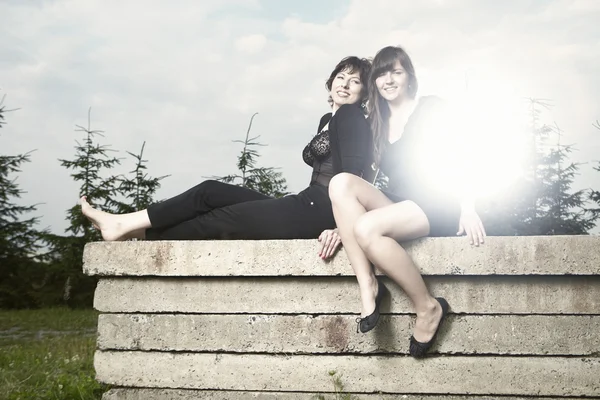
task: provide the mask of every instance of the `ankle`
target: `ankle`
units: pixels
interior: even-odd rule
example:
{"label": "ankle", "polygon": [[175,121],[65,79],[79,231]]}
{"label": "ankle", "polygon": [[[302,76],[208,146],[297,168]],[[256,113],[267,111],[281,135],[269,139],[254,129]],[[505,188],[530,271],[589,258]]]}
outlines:
{"label": "ankle", "polygon": [[377,288],[378,284],[377,280],[375,275],[367,275],[357,279],[359,285],[361,289],[370,289]]}
{"label": "ankle", "polygon": [[441,307],[440,306],[438,302],[435,298],[431,297],[428,300],[417,306],[416,307],[416,311],[417,317],[426,317],[436,313],[437,309]]}

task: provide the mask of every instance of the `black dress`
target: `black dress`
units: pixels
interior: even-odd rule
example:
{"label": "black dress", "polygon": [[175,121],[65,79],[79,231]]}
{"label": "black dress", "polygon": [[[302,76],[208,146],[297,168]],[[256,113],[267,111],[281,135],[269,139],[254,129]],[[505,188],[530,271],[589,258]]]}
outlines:
{"label": "black dress", "polygon": [[[317,238],[323,230],[336,227],[328,192],[329,181],[336,173],[347,172],[360,176],[371,166],[373,149],[370,130],[360,107],[356,105],[343,105],[332,118],[330,113],[322,117],[316,135],[302,152],[303,158],[313,169],[309,187],[297,194],[273,198],[249,189],[212,180],[206,181],[175,197],[148,207],[148,214],[152,227],[146,231],[146,238],[150,240],[258,239],[304,239]],[[328,130],[322,129],[329,122]]]}
{"label": "black dress", "polygon": [[[443,147],[452,131],[444,122],[447,111],[446,106],[440,98],[433,96],[426,96],[421,99],[406,124],[401,138],[393,143],[389,143],[384,151],[379,169],[389,178],[387,189],[383,193],[394,202],[410,200],[416,203],[426,214],[430,225],[430,236],[456,236],[460,215],[460,202],[457,196],[451,195],[445,188],[444,181],[461,172],[454,169],[451,157]],[[440,162],[440,156],[445,160]]]}

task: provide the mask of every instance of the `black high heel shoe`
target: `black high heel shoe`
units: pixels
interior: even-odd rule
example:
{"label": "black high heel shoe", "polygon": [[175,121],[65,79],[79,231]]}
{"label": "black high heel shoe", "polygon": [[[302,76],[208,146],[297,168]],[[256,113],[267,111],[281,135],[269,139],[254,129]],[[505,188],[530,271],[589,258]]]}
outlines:
{"label": "black high heel shoe", "polygon": [[383,283],[379,278],[377,279],[378,285],[378,289],[377,294],[375,300],[375,309],[373,313],[363,318],[356,318],[357,326],[357,334],[360,328],[361,333],[366,333],[371,330],[375,327],[378,321],[380,314],[379,308],[382,301],[385,296],[389,294],[387,287]]}
{"label": "black high heel shoe", "polygon": [[436,331],[430,341],[423,343],[418,341],[411,335],[410,339],[410,343],[409,352],[412,357],[417,358],[423,358],[427,352],[434,343],[440,328],[450,308],[448,302],[444,298],[440,297],[436,297],[436,299],[442,307],[442,315]]}

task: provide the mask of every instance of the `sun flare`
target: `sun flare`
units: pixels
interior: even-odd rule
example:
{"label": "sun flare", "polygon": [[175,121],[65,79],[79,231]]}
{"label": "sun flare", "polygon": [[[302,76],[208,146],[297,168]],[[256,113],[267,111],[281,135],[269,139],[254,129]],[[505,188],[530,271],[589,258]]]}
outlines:
{"label": "sun flare", "polygon": [[500,195],[510,187],[517,179],[523,175],[529,147],[528,140],[530,136],[524,114],[523,101],[513,97],[496,95],[476,96],[472,94],[469,98],[456,99],[449,102],[446,112],[443,117],[430,122],[431,128],[437,132],[435,136],[437,143],[430,143],[420,150],[424,152],[423,156],[416,156],[417,160],[426,160],[419,170],[423,171],[426,184],[435,186],[437,192],[456,197],[487,198]]}

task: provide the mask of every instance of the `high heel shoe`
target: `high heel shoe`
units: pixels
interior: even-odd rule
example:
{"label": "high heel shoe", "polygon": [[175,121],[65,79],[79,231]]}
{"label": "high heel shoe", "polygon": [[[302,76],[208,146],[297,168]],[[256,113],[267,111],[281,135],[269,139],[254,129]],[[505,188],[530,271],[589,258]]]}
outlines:
{"label": "high heel shoe", "polygon": [[428,342],[424,343],[418,341],[411,335],[410,339],[410,343],[409,352],[412,357],[416,358],[420,358],[424,357],[427,352],[435,342],[437,335],[442,324],[450,308],[448,303],[445,299],[441,297],[437,297],[436,299],[439,303],[442,309],[442,315],[433,337]]}
{"label": "high heel shoe", "polygon": [[357,326],[357,334],[359,329],[363,334],[373,329],[376,325],[378,321],[380,314],[379,308],[382,301],[385,296],[389,294],[387,287],[386,287],[379,278],[377,279],[378,285],[378,289],[377,294],[375,300],[375,310],[369,315],[363,318],[356,318]]}

